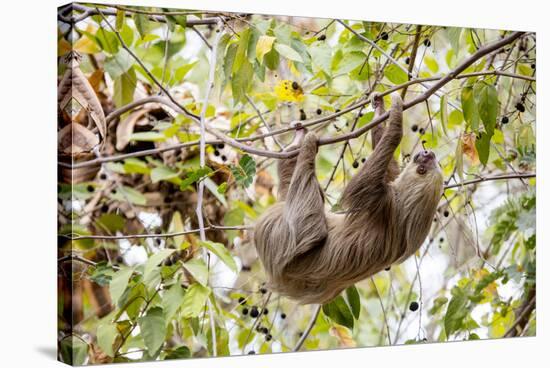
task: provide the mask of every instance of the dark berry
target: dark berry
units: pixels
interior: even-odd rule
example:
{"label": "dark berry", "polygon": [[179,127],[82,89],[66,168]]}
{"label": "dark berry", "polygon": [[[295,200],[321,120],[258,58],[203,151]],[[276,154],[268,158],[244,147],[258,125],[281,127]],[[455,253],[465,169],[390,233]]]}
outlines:
{"label": "dark berry", "polygon": [[246,354],[250,355],[254,355],[255,353],[255,351],[253,350],[250,351]]}
{"label": "dark berry", "polygon": [[534,71],[536,69],[536,65],[534,62],[532,65],[531,63],[531,67]]}
{"label": "dark berry", "polygon": [[263,314],[266,315],[269,313],[269,310],[266,308],[263,309]]}
{"label": "dark berry", "polygon": [[106,180],[107,179],[107,175],[103,173],[100,175],[100,179],[102,180]]}
{"label": "dark berry", "polygon": [[117,193],[116,189],[112,189],[111,192],[112,194],[116,194]]}
{"label": "dark berry", "polygon": [[412,301],[414,302],[411,302],[409,306],[409,310],[413,312],[417,310],[418,310],[419,306],[419,305],[416,301]]}
{"label": "dark berry", "polygon": [[380,38],[383,40],[388,40],[389,38],[389,36],[387,32],[383,32],[380,34]]}
{"label": "dark berry", "polygon": [[297,90],[299,87],[299,85],[295,80],[292,84],[292,88],[295,90]]}
{"label": "dark berry", "polygon": [[267,289],[265,287],[261,287],[259,290],[262,294],[266,294],[267,293]]}
{"label": "dark berry", "polygon": [[410,57],[408,57],[405,59],[405,62],[408,66],[410,63]]}
{"label": "dark berry", "polygon": [[300,120],[306,120],[307,118],[305,111],[301,109],[300,112]]}
{"label": "dark berry", "polygon": [[161,243],[161,239],[160,238],[156,238],[155,241],[157,245],[160,245]]}
{"label": "dark berry", "polygon": [[257,307],[255,306],[253,306],[250,311],[250,316],[254,318],[258,317],[259,315],[259,311]]}
{"label": "dark berry", "polygon": [[508,123],[509,122],[509,118],[507,116],[503,116],[501,120],[501,124],[503,124],[503,125]]}
{"label": "dark berry", "polygon": [[336,109],[335,112],[335,113],[339,113],[341,110],[340,109]]}
{"label": "dark berry", "polygon": [[390,271],[391,267],[390,265],[389,267],[385,268],[385,271]]}
{"label": "dark berry", "polygon": [[429,39],[425,39],[423,42],[424,46],[429,47],[431,45],[431,41]]}
{"label": "dark berry", "polygon": [[227,159],[228,158],[224,155],[221,156],[222,161],[224,161],[224,163]]}
{"label": "dark berry", "polygon": [[[247,309],[246,307],[242,309],[242,313],[243,315],[247,315],[249,312],[248,307]],[[252,313],[251,314],[252,316]]]}
{"label": "dark berry", "polygon": [[220,154],[221,153],[217,150],[214,150],[214,154],[215,156],[219,156]]}
{"label": "dark berry", "polygon": [[366,158],[363,157],[361,160],[362,163],[365,163],[366,159]]}
{"label": "dark berry", "polygon": [[88,185],[87,187],[87,191],[89,192],[93,192],[94,191],[94,187],[92,185]]}
{"label": "dark berry", "polygon": [[106,204],[105,204],[101,206],[101,212],[108,212],[109,208],[110,207]]}
{"label": "dark berry", "polygon": [[281,313],[280,317],[282,318],[280,319],[285,319],[286,318],[286,314],[285,313]]}
{"label": "dark berry", "polygon": [[262,333],[263,331],[263,326],[260,324],[258,324],[258,325],[255,330],[257,331],[255,332]]}
{"label": "dark berry", "polygon": [[246,301],[244,297],[239,297],[238,302],[240,305],[245,305],[246,303]]}
{"label": "dark berry", "polygon": [[525,107],[522,103],[518,102],[515,106],[515,107],[519,112],[523,112],[525,111]]}
{"label": "dark berry", "polygon": [[319,115],[323,114],[322,113],[322,111],[320,108],[316,110],[316,113]]}
{"label": "dark berry", "polygon": [[442,236],[439,240],[439,242],[443,242],[444,240],[444,239]]}
{"label": "dark berry", "polygon": [[420,135],[423,135],[425,132],[424,128],[419,128],[418,132],[419,132]]}
{"label": "dark berry", "polygon": [[265,338],[267,340],[265,341],[270,341],[272,339],[272,335],[271,334],[267,334]]}
{"label": "dark berry", "polygon": [[411,130],[414,132],[418,131],[418,127],[416,124],[411,126]]}
{"label": "dark berry", "polygon": [[269,331],[267,327],[262,327],[261,330],[262,333],[267,334],[268,334]]}
{"label": "dark berry", "polygon": [[357,160],[355,160],[352,165],[355,169],[359,167],[359,164]]}
{"label": "dark berry", "polygon": [[326,39],[326,35],[322,34],[324,35],[319,36],[318,39],[320,41],[324,41]]}
{"label": "dark berry", "polygon": [[251,267],[246,265],[243,265],[241,270],[245,272],[247,272],[251,271]]}
{"label": "dark berry", "polygon": [[219,143],[221,144],[217,144],[216,147],[219,149],[223,149],[225,147],[224,143]]}
{"label": "dark berry", "polygon": [[443,213],[444,217],[448,217],[449,215],[449,211],[447,210],[446,209]]}

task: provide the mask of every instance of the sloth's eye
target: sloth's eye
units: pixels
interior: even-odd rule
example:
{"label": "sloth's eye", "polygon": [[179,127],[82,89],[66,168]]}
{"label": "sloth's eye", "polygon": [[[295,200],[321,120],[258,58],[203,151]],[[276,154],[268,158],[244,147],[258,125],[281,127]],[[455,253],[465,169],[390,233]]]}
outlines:
{"label": "sloth's eye", "polygon": [[427,170],[425,166],[423,165],[419,165],[416,170],[418,174],[423,175],[427,172]]}

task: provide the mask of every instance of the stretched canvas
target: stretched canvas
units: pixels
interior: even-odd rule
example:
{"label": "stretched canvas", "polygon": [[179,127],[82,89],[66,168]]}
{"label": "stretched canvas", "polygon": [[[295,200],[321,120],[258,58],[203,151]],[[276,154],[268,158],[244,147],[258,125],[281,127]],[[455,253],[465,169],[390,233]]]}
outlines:
{"label": "stretched canvas", "polygon": [[431,343],[536,335],[536,145],[536,35],[530,32],[334,19],[316,19],[297,14],[271,15],[83,3],[72,3],[58,8],[58,359],[66,364],[81,365]]}

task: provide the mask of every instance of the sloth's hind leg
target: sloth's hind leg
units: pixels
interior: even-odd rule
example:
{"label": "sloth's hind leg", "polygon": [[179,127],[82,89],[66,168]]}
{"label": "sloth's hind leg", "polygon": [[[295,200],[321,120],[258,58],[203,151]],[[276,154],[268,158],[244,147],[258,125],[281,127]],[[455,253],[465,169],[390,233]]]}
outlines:
{"label": "sloth's hind leg", "polygon": [[300,150],[285,202],[284,215],[289,229],[291,242],[285,246],[285,255],[284,260],[286,264],[307,252],[324,243],[328,234],[328,228],[324,210],[324,195],[315,174],[315,159],[318,147],[318,140],[315,134],[310,132],[305,137],[301,145]]}

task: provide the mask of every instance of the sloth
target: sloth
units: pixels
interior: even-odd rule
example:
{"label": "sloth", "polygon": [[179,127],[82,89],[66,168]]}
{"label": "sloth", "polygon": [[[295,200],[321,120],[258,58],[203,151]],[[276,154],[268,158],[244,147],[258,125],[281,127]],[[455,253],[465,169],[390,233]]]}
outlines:
{"label": "sloth", "polygon": [[[348,287],[393,265],[404,261],[418,250],[427,236],[443,191],[443,177],[434,153],[424,149],[415,154],[413,160],[400,172],[393,155],[401,140],[403,132],[402,126],[403,102],[398,95],[392,93],[392,102],[386,127],[379,123],[372,131],[373,152],[344,189],[341,199],[342,213],[325,212],[324,195],[315,173],[315,160],[318,147],[318,137],[312,132],[308,132],[303,128],[297,129],[294,140],[285,150],[300,149],[297,157],[279,160],[278,165],[279,186],[278,191],[278,202],[266,210],[255,224],[253,235],[256,249],[267,274],[267,285],[271,290],[295,300],[301,304],[322,304],[330,301]],[[383,100],[378,94],[372,100],[376,117],[384,113]]]}

